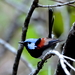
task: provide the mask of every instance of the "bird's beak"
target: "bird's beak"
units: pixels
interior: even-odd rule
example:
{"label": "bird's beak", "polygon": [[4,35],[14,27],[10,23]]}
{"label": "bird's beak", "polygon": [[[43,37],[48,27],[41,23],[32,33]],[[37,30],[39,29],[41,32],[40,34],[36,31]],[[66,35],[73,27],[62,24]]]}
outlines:
{"label": "bird's beak", "polygon": [[24,41],[20,41],[17,43],[24,44]]}

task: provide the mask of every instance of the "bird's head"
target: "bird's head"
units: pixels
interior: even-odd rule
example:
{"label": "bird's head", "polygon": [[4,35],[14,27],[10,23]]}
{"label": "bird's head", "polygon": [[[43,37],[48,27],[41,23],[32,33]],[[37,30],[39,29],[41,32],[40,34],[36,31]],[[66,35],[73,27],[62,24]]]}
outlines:
{"label": "bird's head", "polygon": [[38,39],[27,39],[24,41],[20,41],[19,43],[24,45],[26,48],[30,49],[34,49],[38,46],[36,46],[36,41],[37,43]]}

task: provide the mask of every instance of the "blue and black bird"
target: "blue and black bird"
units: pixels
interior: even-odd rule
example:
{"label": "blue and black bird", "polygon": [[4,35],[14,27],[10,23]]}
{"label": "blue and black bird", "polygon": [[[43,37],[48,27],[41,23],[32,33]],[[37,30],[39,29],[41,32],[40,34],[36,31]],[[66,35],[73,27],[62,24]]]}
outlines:
{"label": "blue and black bird", "polygon": [[52,48],[50,47],[57,43],[62,41],[59,40],[57,39],[44,38],[40,38],[36,39],[30,38],[32,39],[27,39],[24,41],[19,42],[19,43],[24,45],[29,53],[30,53],[31,56],[35,58],[39,58],[42,59],[43,55],[45,55],[46,52],[48,52],[49,48]]}

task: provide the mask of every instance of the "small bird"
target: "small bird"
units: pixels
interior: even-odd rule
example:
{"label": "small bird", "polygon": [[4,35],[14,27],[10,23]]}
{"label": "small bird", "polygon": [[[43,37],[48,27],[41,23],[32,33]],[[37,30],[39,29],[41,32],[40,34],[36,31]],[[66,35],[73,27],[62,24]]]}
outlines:
{"label": "small bird", "polygon": [[46,53],[47,53],[49,49],[47,48],[49,48],[55,44],[61,41],[57,39],[44,38],[40,38],[36,39],[30,38],[32,39],[27,39],[24,41],[20,41],[19,43],[24,45],[29,53],[30,53],[31,56],[35,58],[40,58],[41,60]]}

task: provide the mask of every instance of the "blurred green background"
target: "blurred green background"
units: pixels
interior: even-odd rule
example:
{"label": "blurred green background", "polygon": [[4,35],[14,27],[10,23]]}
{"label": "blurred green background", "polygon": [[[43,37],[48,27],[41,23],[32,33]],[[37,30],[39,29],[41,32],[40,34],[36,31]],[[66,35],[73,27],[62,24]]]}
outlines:
{"label": "blurred green background", "polygon": [[[0,0],[0,38],[11,44],[14,48],[18,49],[18,44],[19,46],[18,42],[20,41],[22,32],[22,26],[24,25],[24,21],[29,9],[32,2],[32,0]],[[66,39],[70,29],[75,20],[75,8],[71,6],[61,6],[63,7],[59,7],[53,8],[54,14],[53,13],[54,17],[53,33],[57,39],[58,38],[65,40]],[[31,18],[30,24],[29,25],[27,34],[27,38],[32,38],[47,37],[48,35],[48,9],[46,8],[36,8]],[[38,75],[53,75],[55,68],[57,60],[56,61],[54,58],[50,59],[49,59],[47,63],[46,62],[43,68]],[[24,56],[26,60],[35,68],[37,67],[37,62],[41,60],[37,59],[36,59],[30,56],[26,49],[24,47],[23,54],[23,58]],[[49,5],[57,4],[58,2],[53,1],[49,0],[39,0],[39,2],[40,4]],[[4,54],[5,56],[6,50],[7,49],[2,50],[4,49],[0,48],[1,59],[3,59]],[[70,0],[66,0],[68,1]],[[23,75],[25,75],[24,73]]]}

